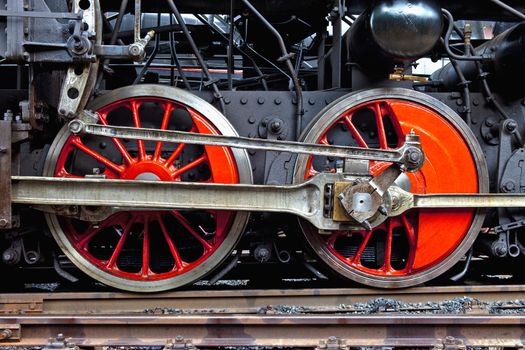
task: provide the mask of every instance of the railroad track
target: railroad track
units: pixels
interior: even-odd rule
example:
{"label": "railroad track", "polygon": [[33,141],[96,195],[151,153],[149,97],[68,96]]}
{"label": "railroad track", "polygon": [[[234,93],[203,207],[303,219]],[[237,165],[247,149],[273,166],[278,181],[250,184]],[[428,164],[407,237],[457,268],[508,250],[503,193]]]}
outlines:
{"label": "railroad track", "polygon": [[44,346],[55,349],[81,347],[112,347],[151,346],[183,349],[197,347],[243,346],[296,347],[342,349],[346,347],[399,346],[462,349],[468,347],[523,347],[525,327],[525,285],[501,286],[424,287],[393,291],[362,289],[247,290],[243,291],[181,291],[149,295],[111,292],[94,293],[4,294],[0,296],[0,340],[0,346],[19,347]]}

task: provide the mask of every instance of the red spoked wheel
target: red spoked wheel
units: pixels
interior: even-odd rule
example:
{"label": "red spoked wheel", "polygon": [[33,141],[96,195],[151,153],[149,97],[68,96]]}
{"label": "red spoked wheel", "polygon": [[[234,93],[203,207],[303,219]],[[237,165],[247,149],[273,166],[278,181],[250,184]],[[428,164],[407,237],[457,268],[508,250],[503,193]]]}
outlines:
{"label": "red spoked wheel", "polygon": [[[424,94],[404,89],[377,89],[348,95],[327,107],[308,127],[302,138],[306,142],[386,149],[399,147],[404,142],[404,135],[413,130],[421,137],[421,143],[427,159],[424,165],[418,172],[403,174],[396,180],[396,185],[414,193],[469,193],[484,192],[488,190],[487,172],[483,154],[472,132],[458,116],[444,104]],[[447,270],[461,258],[473,243],[482,225],[483,213],[473,209],[441,209],[437,210],[413,210],[389,219],[371,230],[335,231],[328,235],[319,233],[314,227],[304,222],[300,222],[306,237],[317,254],[332,268],[343,275],[358,282],[376,287],[395,288],[412,286],[430,280]],[[295,182],[301,182],[323,171],[335,171],[336,159],[299,155],[295,171]],[[376,175],[386,168],[390,163],[370,162],[370,175]]]}
{"label": "red spoked wheel", "polygon": [[[48,214],[47,220],[53,236],[68,257],[81,269],[95,279],[118,288],[133,291],[160,291],[180,286],[199,279],[214,268],[230,253],[241,234],[248,218],[247,214],[228,211],[207,210],[193,211],[155,211],[138,209],[131,211],[120,211],[99,222],[94,223]],[[97,174],[109,179],[227,183],[251,183],[251,169],[246,152],[222,147],[162,143],[149,141],[72,135],[64,127],[51,147],[45,167],[45,175],[61,177],[80,177]],[[94,101],[90,108],[97,111],[100,124],[134,127],[166,129],[208,134],[236,135],[234,129],[221,114],[206,102],[184,91],[166,87],[142,85],[115,90]]]}

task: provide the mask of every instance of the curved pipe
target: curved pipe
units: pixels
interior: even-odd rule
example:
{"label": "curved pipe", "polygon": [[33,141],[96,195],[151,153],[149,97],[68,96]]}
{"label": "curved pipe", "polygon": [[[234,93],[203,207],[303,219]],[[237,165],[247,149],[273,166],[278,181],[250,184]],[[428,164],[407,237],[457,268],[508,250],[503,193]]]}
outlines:
{"label": "curved pipe", "polygon": [[287,52],[287,48],[281,35],[248,0],[242,0],[243,3],[256,15],[266,28],[270,30],[277,39],[282,55],[280,60],[284,60],[289,71],[293,82],[296,94],[297,103],[296,114],[297,121],[296,134],[296,138],[301,134],[302,126],[303,104],[302,90],[300,85],[299,80],[297,75],[290,59],[291,54]]}

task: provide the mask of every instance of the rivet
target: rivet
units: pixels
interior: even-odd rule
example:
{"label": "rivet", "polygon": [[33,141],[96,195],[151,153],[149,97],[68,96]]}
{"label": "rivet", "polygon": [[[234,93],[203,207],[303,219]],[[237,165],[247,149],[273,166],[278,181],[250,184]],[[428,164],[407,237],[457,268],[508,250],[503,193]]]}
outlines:
{"label": "rivet", "polygon": [[274,102],[276,105],[280,105],[281,104],[281,100],[278,98],[277,97],[274,101]]}
{"label": "rivet", "polygon": [[256,120],[256,118],[252,116],[250,116],[248,120],[248,121],[250,124],[254,124]]}
{"label": "rivet", "polygon": [[227,97],[225,98],[224,99],[224,103],[226,104],[230,104],[231,103],[231,99]]}
{"label": "rivet", "polygon": [[242,99],[241,97],[240,103],[244,105],[247,104],[248,100],[247,99],[243,97]]}
{"label": "rivet", "polygon": [[261,105],[265,103],[265,99],[263,97],[259,97],[257,101],[259,105],[260,103]]}
{"label": "rivet", "polygon": [[309,104],[311,105],[315,105],[316,101],[314,98],[310,98],[308,101]]}

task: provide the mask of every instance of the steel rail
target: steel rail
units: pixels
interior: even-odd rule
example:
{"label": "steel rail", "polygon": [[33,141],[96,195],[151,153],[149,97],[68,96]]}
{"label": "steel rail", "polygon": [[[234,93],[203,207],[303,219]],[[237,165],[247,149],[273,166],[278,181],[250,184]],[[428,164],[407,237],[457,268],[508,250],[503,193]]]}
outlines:
{"label": "steel rail", "polygon": [[0,325],[7,329],[14,329],[13,336],[2,342],[2,346],[15,346],[19,347],[40,346],[58,341],[48,338],[63,333],[62,341],[71,346],[166,346],[166,340],[178,336],[191,339],[194,346],[201,347],[232,346],[307,347],[311,348],[320,346],[329,339],[342,339],[346,346],[356,347],[369,346],[396,346],[442,348],[444,343],[457,342],[464,347],[522,347],[524,316],[469,316],[447,315],[416,316],[408,315],[370,316],[326,315],[305,316],[275,315],[183,316],[177,315],[151,316],[84,316],[66,315],[64,316],[8,316],[0,317]]}
{"label": "steel rail", "polygon": [[[455,296],[478,302],[494,301],[497,306],[504,300],[515,300],[523,298],[525,285],[504,286],[469,286],[423,287],[400,290],[346,289],[265,290],[179,291],[148,295],[116,292],[0,294],[0,334],[7,336],[0,339],[0,346],[15,346],[20,347],[52,345],[87,346],[167,346],[166,340],[180,335],[179,342],[183,346],[189,338],[196,347],[221,346],[323,347],[326,342],[353,347],[379,346],[430,347],[436,349],[463,349],[467,347],[498,347],[523,348],[524,313],[512,315],[476,314],[407,314],[385,311],[378,314],[352,314],[345,308],[340,308],[341,304],[348,304],[384,298],[417,302],[445,301]],[[268,309],[270,304],[277,305],[289,304],[299,307],[332,307],[332,312],[320,314],[292,311],[285,314],[261,314],[253,309],[260,307]],[[152,313],[145,309],[180,308],[191,309],[189,313],[166,312]],[[214,308],[222,309],[215,313]]]}
{"label": "steel rail", "polygon": [[[397,149],[388,150],[317,144],[310,144],[293,141],[281,141],[262,139],[254,139],[246,137],[201,134],[179,131],[113,126],[89,123],[77,119],[70,122],[69,127],[72,134],[85,134],[126,139],[207,145],[212,146],[225,146],[238,148],[307,154],[332,157],[349,158],[359,160],[367,160],[400,163],[407,165],[408,170],[416,170],[422,163],[424,158],[418,141],[411,141],[416,135],[407,135],[407,140],[404,145]],[[421,156],[415,162],[409,158],[409,153],[417,153]]]}
{"label": "steel rail", "polygon": [[[300,306],[315,311],[325,313],[331,309],[339,313],[352,312],[347,306],[366,303],[379,298],[414,304],[418,307],[424,308],[426,303],[438,303],[464,297],[483,303],[523,300],[525,293],[525,285],[477,285],[472,286],[438,286],[391,290],[363,288],[278,289],[208,290],[173,291],[149,294],[118,292],[71,292],[49,293],[0,293],[0,315],[28,314],[57,315],[73,314],[78,315],[95,315],[142,314],[146,311],[156,313],[183,311],[201,313],[226,313],[260,314],[262,308],[269,310],[268,306],[286,305],[291,306]],[[471,312],[480,313],[481,309],[476,309]]]}

